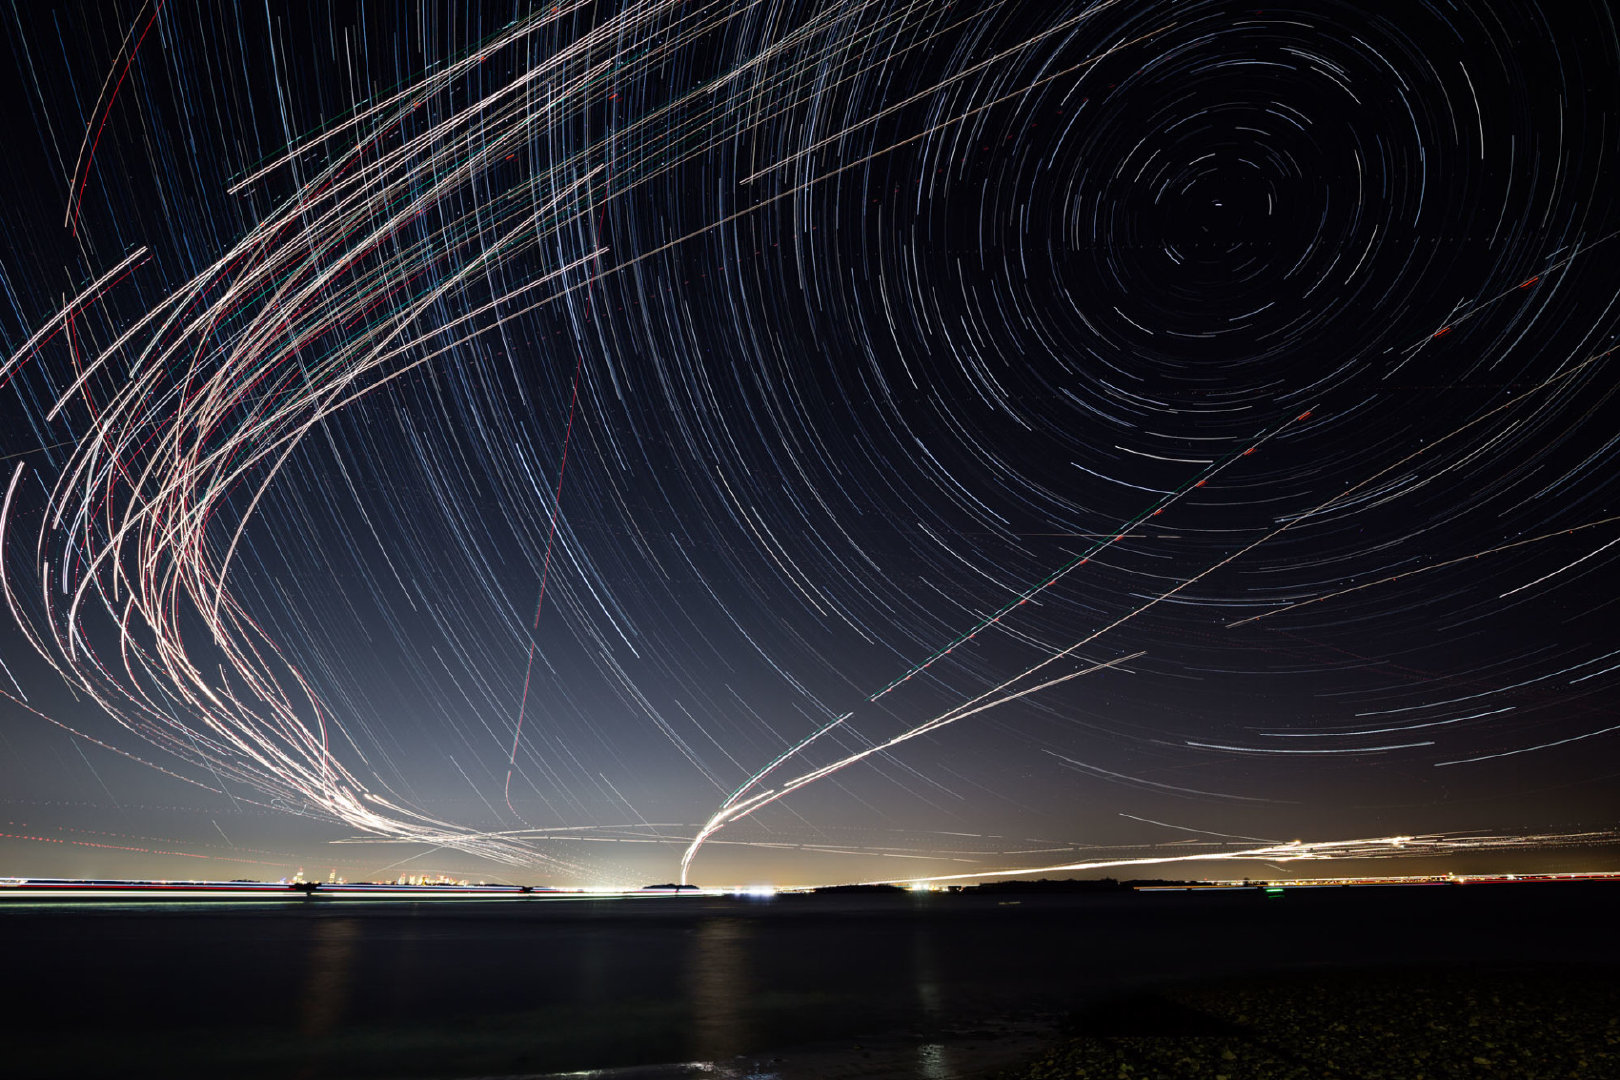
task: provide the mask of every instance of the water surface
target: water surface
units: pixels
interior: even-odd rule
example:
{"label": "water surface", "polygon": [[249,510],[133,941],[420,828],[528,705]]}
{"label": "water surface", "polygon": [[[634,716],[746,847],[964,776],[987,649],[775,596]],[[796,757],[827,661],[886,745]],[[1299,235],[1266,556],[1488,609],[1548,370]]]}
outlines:
{"label": "water surface", "polygon": [[80,1075],[160,1062],[180,1074],[298,1077],[383,1076],[513,1076],[614,1069],[617,1077],[888,1076],[943,1080],[1022,1052],[1076,1007],[1158,986],[1268,971],[1414,966],[1451,969],[1617,963],[1620,951],[1604,920],[1619,892],[1605,885],[1529,885],[1368,890],[1292,890],[1276,899],[1259,892],[1135,894],[1008,898],[954,895],[445,903],[352,904],[310,900],[248,905],[112,905],[0,909],[0,940],[8,960],[0,1028],[15,1075]]}

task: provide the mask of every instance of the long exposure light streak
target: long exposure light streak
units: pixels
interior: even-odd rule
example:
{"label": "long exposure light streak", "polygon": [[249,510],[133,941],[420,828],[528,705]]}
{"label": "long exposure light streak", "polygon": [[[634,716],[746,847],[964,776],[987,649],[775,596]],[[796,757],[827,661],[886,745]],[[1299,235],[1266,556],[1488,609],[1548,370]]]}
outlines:
{"label": "long exposure light streak", "polygon": [[983,871],[918,878],[891,878],[884,881],[942,882],[1050,873],[1090,871],[1225,860],[1279,862],[1427,857],[1442,853],[1465,853],[1549,845],[1613,842],[1613,833],[1590,832],[1577,834],[1506,836],[1449,836],[1442,834],[1382,837],[1336,841],[1292,841],[1245,849],[1180,855],[1094,860],[1039,867]]}

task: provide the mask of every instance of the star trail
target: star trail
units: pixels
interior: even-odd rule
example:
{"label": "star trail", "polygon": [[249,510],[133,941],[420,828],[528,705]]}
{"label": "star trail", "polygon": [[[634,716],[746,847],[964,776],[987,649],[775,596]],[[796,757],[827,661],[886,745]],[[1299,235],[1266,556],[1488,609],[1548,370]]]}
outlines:
{"label": "star trail", "polygon": [[7,862],[96,876],[202,862],[220,879],[309,862],[382,878],[399,866],[559,883],[943,879],[1192,859],[1517,859],[1577,869],[1611,856],[1620,743],[1614,599],[1620,583],[1620,198],[1609,179],[1620,122],[1620,35],[1606,4],[1493,0],[1477,5],[964,2],[237,5],[151,0],[10,10],[0,296],[0,696]]}

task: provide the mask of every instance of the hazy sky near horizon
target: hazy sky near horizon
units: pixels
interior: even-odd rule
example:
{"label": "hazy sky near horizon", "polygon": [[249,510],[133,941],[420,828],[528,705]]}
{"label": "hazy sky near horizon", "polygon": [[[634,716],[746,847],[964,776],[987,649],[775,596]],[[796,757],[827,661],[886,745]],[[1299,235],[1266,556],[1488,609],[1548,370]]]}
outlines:
{"label": "hazy sky near horizon", "polygon": [[[0,216],[0,451],[7,609],[0,616],[0,875],[278,877],[296,868],[378,878],[419,871],[562,884],[669,881],[700,830],[693,880],[809,882],[966,873],[1216,845],[1458,831],[1577,833],[1615,825],[1620,701],[1620,400],[1620,196],[1610,178],[1620,122],[1620,34],[1599,0],[1368,6],[1312,0],[1265,8],[1218,2],[243,4],[120,1],[9,9]],[[1560,848],[1532,859],[1585,865],[1598,849]]]}

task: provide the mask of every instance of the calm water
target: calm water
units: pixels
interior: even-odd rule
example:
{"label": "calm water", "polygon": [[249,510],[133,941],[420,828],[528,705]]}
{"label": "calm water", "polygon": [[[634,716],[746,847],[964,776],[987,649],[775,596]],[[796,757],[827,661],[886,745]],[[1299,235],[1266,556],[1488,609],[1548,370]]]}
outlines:
{"label": "calm water", "polygon": [[620,1077],[962,1076],[986,1061],[1016,1054],[1074,1007],[1148,987],[1262,971],[1392,965],[1452,967],[1620,963],[1620,943],[1606,921],[1620,890],[1599,884],[1292,891],[1278,899],[1252,892],[1023,898],[1016,904],[963,896],[795,897],[756,900],[679,897],[638,900],[360,906],[315,900],[263,906],[0,907],[0,943],[6,963],[0,1026],[9,1075],[83,1075],[163,1065],[177,1075],[280,1076],[516,1076],[605,1069]]}

